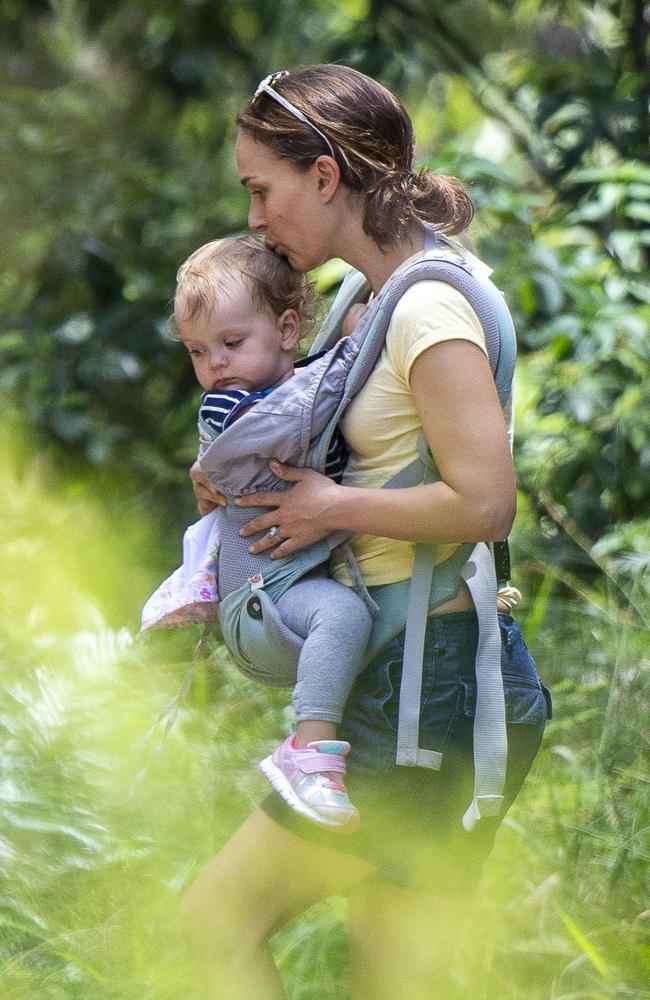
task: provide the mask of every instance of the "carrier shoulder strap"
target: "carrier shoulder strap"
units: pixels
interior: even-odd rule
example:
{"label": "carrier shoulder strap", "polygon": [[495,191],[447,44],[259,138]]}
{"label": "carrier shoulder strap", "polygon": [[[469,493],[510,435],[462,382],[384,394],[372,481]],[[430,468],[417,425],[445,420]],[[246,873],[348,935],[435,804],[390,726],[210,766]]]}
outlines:
{"label": "carrier shoulder strap", "polygon": [[[491,269],[467,250],[438,234],[429,237],[423,253],[404,264],[379,292],[371,307],[371,315],[361,319],[359,326],[363,332],[363,342],[348,381],[347,397],[351,399],[365,382],[383,346],[394,308],[401,297],[411,285],[424,280],[440,280],[452,285],[466,298],[477,315],[484,332],[488,357],[502,406],[510,393],[516,352],[516,341],[511,317],[503,296],[489,279]],[[340,338],[340,328],[352,304],[367,301],[371,287],[362,273],[352,269],[346,274],[329,313],[308,353],[313,354],[330,347]]]}

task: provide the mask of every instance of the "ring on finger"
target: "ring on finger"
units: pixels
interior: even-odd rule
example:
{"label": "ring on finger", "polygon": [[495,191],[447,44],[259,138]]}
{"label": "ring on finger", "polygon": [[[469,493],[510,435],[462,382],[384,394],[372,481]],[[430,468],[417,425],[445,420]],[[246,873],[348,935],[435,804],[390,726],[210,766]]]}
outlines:
{"label": "ring on finger", "polygon": [[279,529],[277,526],[273,526],[269,529],[268,534],[274,539],[278,537],[279,533]]}

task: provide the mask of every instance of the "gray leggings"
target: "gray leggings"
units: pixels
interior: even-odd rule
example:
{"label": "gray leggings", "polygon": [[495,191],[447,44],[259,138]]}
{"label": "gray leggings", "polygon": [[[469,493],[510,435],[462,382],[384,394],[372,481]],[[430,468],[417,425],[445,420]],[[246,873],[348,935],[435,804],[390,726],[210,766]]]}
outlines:
{"label": "gray leggings", "polygon": [[327,577],[320,576],[307,576],[296,583],[275,603],[284,623],[304,640],[297,667],[297,678],[293,693],[293,701],[298,721],[313,720],[340,722],[345,704],[355,679],[362,665],[363,657],[370,635],[372,619],[361,598],[351,589]]}

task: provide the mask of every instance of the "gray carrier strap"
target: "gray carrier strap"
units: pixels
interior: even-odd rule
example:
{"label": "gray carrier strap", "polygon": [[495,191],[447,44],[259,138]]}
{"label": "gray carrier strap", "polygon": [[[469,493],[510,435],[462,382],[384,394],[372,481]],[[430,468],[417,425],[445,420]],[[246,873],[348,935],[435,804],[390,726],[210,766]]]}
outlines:
{"label": "gray carrier strap", "polygon": [[[460,572],[470,591],[478,616],[479,636],[476,659],[477,695],[473,736],[475,777],[473,800],[463,818],[464,829],[471,831],[481,816],[496,815],[500,811],[507,756],[507,738],[505,724],[505,709],[501,671],[501,640],[496,612],[496,580],[491,550],[486,543],[478,543]],[[422,671],[426,630],[434,571],[435,546],[417,545],[408,603],[398,723],[396,764],[403,766],[421,766],[439,770],[442,763],[442,753],[419,748],[419,726],[421,705]]]}
{"label": "gray carrier strap", "polygon": [[[478,543],[460,572],[468,587],[477,613],[479,636],[476,658],[476,706],[473,732],[474,782],[473,798],[463,817],[463,826],[469,833],[481,817],[498,815],[502,805],[507,755],[507,740],[504,697],[501,670],[501,638],[496,612],[497,590],[492,551],[486,543]],[[417,545],[408,600],[398,720],[396,763],[401,766],[419,766],[439,770],[442,765],[442,753],[419,747],[422,679],[425,639],[434,571],[434,546]]]}
{"label": "gray carrier strap", "polygon": [[[456,570],[468,587],[477,614],[479,635],[476,657],[476,704],[473,733],[474,779],[473,799],[463,817],[463,826],[469,833],[481,817],[498,815],[502,804],[507,756],[507,740],[503,686],[501,671],[501,638],[496,611],[497,587],[492,550],[486,543],[477,543],[467,558],[467,546],[462,546],[448,560],[460,567]],[[396,763],[401,766],[419,766],[439,770],[442,765],[442,753],[419,747],[422,679],[427,621],[431,609],[448,597],[434,581],[435,546],[417,544],[408,597],[398,723]],[[419,439],[421,481],[433,481],[438,477],[435,465]],[[411,466],[411,479],[417,474]]]}
{"label": "gray carrier strap", "polygon": [[[383,328],[380,339],[368,336],[360,352],[362,363],[355,366],[348,384],[346,403],[364,383],[376,360],[375,343],[382,346],[395,305],[410,285],[421,280],[441,280],[451,285],[465,297],[478,317],[483,330],[489,361],[501,403],[505,404],[510,393],[516,353],[516,340],[511,316],[502,294],[489,279],[491,269],[471,253],[442,236],[428,233],[424,253],[402,266],[388,284],[381,289],[368,312],[385,317],[380,322]],[[310,349],[311,354],[333,345],[340,335],[340,326],[351,305],[367,300],[370,288],[366,279],[359,271],[351,270],[345,277],[330,312]],[[373,316],[366,314],[357,326],[365,331],[373,326]],[[370,365],[364,364],[366,346],[369,350]]]}
{"label": "gray carrier strap", "polygon": [[421,544],[416,547],[407,611],[399,707],[396,764],[403,766],[420,766],[439,770],[442,763],[442,752],[419,748],[419,729],[425,637],[433,578],[435,553],[434,546]]}
{"label": "gray carrier strap", "polygon": [[496,612],[497,586],[492,551],[486,543],[480,543],[475,546],[461,573],[470,591],[478,617],[479,635],[476,659],[476,676],[477,690],[473,737],[474,759],[474,793],[472,801],[463,818],[463,825],[469,833],[481,817],[498,815],[502,806],[507,757],[507,736],[505,718],[505,703],[501,670],[501,636]]}

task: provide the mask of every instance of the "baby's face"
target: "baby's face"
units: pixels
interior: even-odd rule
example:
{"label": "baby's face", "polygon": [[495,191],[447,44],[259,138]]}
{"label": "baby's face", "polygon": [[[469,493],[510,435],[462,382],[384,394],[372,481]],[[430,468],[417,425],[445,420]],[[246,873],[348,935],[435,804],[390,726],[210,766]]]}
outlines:
{"label": "baby's face", "polygon": [[252,298],[251,292],[245,281],[235,277],[217,299],[211,311],[196,315],[189,321],[183,321],[183,302],[177,302],[175,319],[181,340],[189,352],[199,384],[207,391],[238,388],[248,392],[277,386],[293,373],[293,356],[299,333],[298,317],[287,317],[294,310],[288,310],[278,318],[269,307],[262,309]]}

